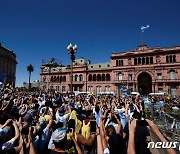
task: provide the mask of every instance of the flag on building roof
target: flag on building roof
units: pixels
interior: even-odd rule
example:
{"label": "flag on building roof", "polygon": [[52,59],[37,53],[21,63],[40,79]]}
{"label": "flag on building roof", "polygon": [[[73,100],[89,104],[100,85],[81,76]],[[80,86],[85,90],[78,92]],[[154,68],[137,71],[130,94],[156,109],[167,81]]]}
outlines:
{"label": "flag on building roof", "polygon": [[143,33],[145,29],[149,28],[149,25],[145,26],[141,26],[141,30]]}

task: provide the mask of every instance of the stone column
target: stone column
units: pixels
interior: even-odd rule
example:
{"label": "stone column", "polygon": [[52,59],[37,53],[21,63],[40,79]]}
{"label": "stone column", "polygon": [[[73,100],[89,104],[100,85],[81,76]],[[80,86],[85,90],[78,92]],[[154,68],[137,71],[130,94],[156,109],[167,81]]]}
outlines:
{"label": "stone column", "polygon": [[126,88],[129,89],[129,86],[127,81]]}
{"label": "stone column", "polygon": [[166,85],[167,84],[163,83],[163,91],[167,92],[165,91],[168,91],[166,89]]}
{"label": "stone column", "polygon": [[133,87],[133,91],[138,91],[138,86],[137,82],[134,82]]}
{"label": "stone column", "polygon": [[155,83],[152,83],[152,92],[155,93]]}

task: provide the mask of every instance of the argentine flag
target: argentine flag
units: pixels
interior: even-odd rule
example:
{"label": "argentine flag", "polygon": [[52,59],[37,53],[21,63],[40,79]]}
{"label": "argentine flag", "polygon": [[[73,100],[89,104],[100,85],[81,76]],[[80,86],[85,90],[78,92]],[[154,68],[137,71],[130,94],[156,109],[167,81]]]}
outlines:
{"label": "argentine flag", "polygon": [[145,29],[149,28],[149,25],[145,26],[141,26],[141,30],[143,33]]}

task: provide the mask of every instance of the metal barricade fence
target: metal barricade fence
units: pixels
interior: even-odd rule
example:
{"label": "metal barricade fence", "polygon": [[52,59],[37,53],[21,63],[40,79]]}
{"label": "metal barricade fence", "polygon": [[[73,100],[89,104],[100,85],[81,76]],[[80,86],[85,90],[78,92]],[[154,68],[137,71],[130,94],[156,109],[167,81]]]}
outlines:
{"label": "metal barricade fence", "polygon": [[[152,115],[154,123],[156,124],[164,136],[168,141],[175,142],[179,142],[180,140],[180,124],[179,119],[176,118],[168,114],[163,111],[158,110],[154,110],[156,111],[153,111]],[[176,148],[177,152],[178,151],[180,147],[180,142]]]}
{"label": "metal barricade fence", "polygon": [[172,140],[178,140],[179,142],[180,138],[180,124],[179,119],[176,118],[168,114],[163,111],[158,110],[154,110],[152,114],[153,114],[153,120],[154,122],[158,127],[167,139]]}

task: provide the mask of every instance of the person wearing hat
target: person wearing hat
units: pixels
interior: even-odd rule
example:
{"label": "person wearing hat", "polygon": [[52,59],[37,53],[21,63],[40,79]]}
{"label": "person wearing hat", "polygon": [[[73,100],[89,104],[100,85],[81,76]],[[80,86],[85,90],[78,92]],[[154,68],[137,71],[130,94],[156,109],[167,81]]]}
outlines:
{"label": "person wearing hat", "polygon": [[52,116],[50,114],[49,116],[49,120],[48,124],[46,124],[46,120],[45,117],[40,117],[39,120],[40,127],[39,132],[39,144],[38,149],[39,147],[38,152],[40,153],[44,153],[46,149],[46,147],[48,143],[50,138],[51,130],[53,122]]}
{"label": "person wearing hat", "polygon": [[65,106],[64,105],[60,107],[57,111],[55,115],[56,119],[56,123],[60,122],[63,123],[63,127],[65,127],[67,121],[70,116],[71,111],[71,107],[69,106],[68,105],[69,113],[65,114]]}
{"label": "person wearing hat", "polygon": [[31,125],[32,122],[32,118],[31,114],[27,113],[23,118],[23,126]]}
{"label": "person wearing hat", "polygon": [[75,136],[73,128],[70,133],[71,142],[68,142],[67,137],[67,131],[64,129],[56,129],[52,134],[52,138],[54,145],[51,150],[51,153],[49,154],[55,154],[59,153],[66,154],[74,154],[79,153],[77,154],[82,154],[82,152],[76,140],[75,141]]}

